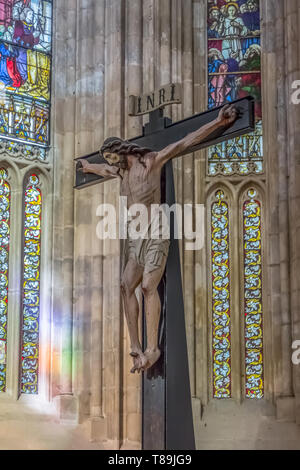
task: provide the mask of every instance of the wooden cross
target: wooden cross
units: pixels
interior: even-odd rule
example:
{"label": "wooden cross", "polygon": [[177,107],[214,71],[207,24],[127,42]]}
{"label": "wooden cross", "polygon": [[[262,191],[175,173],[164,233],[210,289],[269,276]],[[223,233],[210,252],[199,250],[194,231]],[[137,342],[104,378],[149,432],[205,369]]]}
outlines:
{"label": "wooden cross", "polygon": [[[159,288],[162,307],[160,326],[160,347],[162,355],[159,361],[150,369],[143,373],[142,394],[142,446],[144,450],[193,450],[195,446],[191,398],[184,309],[181,276],[178,240],[174,238],[174,228],[176,223],[174,219],[171,225],[170,249],[164,277]],[[221,107],[204,112],[175,123],[163,116],[163,111],[162,107],[150,112],[149,123],[144,126],[143,135],[129,140],[139,145],[157,151],[183,138],[194,131],[214,120],[218,115]],[[239,111],[239,117],[230,128],[221,130],[212,135],[197,147],[189,149],[186,153],[190,154],[198,150],[253,131],[255,127],[254,110],[254,100],[251,96],[232,102]],[[162,176],[162,202],[167,203],[171,207],[175,202],[175,196],[172,161],[165,164],[165,171]],[[111,179],[87,173],[76,171],[76,190]],[[106,163],[98,152],[80,158],[87,159],[89,163]]]}

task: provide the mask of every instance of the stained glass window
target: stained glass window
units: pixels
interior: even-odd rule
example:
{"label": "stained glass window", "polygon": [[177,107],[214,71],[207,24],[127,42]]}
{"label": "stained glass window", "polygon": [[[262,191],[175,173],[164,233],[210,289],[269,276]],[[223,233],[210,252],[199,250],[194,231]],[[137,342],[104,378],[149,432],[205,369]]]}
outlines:
{"label": "stained glass window", "polygon": [[212,204],[211,215],[212,245],[212,293],[213,353],[213,394],[214,398],[229,398],[231,395],[231,335],[230,312],[230,277],[229,254],[229,209],[226,201],[224,192],[220,190],[216,193],[215,197],[216,201]]}
{"label": "stained glass window", "polygon": [[0,392],[6,392],[6,376],[7,354],[7,321],[8,299],[8,269],[10,237],[10,202],[11,192],[9,183],[7,182],[8,174],[5,169],[0,169]]}
{"label": "stained glass window", "polygon": [[263,397],[264,392],[263,375],[263,316],[262,293],[262,264],[261,205],[256,191],[252,189],[247,192],[248,199],[244,202],[243,209],[244,235],[244,274],[245,320],[245,339],[246,397],[259,399]]}
{"label": "stained glass window", "polygon": [[[7,139],[11,147],[15,141],[46,148],[49,143],[50,82],[51,56],[52,0],[0,0],[0,138]],[[45,157],[45,153],[42,149],[38,154],[40,158]]]}
{"label": "stained glass window", "polygon": [[258,174],[263,172],[262,108],[261,99],[261,61],[260,16],[259,0],[239,0],[235,1],[221,0],[208,0],[208,107],[213,108],[249,95],[255,98],[256,129],[254,133],[225,143],[218,144],[210,148],[208,154],[208,174],[213,176],[220,174],[228,175],[235,174]]}
{"label": "stained glass window", "polygon": [[25,197],[24,250],[23,294],[22,303],[23,312],[22,325],[22,349],[21,354],[22,358],[21,371],[21,393],[30,394],[38,394],[38,388],[39,347],[39,329],[40,307],[40,261],[41,239],[42,194],[39,185],[39,179],[37,175],[32,174],[29,179],[25,191]]}

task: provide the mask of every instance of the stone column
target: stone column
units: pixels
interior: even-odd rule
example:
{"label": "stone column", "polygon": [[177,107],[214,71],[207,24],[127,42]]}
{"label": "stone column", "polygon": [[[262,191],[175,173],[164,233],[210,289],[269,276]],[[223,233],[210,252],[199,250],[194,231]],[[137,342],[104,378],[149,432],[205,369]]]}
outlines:
{"label": "stone column", "polygon": [[[292,86],[293,82],[300,79],[300,48],[299,44],[300,36],[300,6],[297,0],[288,1],[284,0],[285,33],[286,55],[286,66],[285,70],[286,76],[287,116],[288,143],[287,152],[289,179],[288,197],[289,199],[289,220],[287,220],[287,227],[289,227],[290,253],[290,302],[292,318],[292,341],[300,340],[300,187],[299,183],[300,179],[300,105],[292,103],[291,96],[293,91]],[[296,422],[300,425],[300,365],[293,365],[293,388],[296,399]]]}
{"label": "stone column", "polygon": [[[104,187],[100,184],[90,189],[91,195],[92,217],[90,223],[92,227],[91,258],[91,333],[90,341],[91,347],[90,363],[91,371],[90,422],[90,436],[92,440],[98,440],[106,438],[106,422],[104,414],[103,391],[103,301],[104,294],[103,283],[103,240],[98,239],[96,235],[96,226],[97,222],[96,213],[98,205],[103,203]],[[91,105],[94,126],[93,131],[93,150],[97,150],[101,147],[104,137],[104,109],[105,99],[104,95],[105,89],[104,85],[105,69],[105,0],[101,0],[93,3],[92,17],[93,31],[92,39],[93,63],[93,102]]]}
{"label": "stone column", "polygon": [[[195,394],[195,357],[194,353],[195,347],[194,327],[195,313],[195,252],[184,250],[183,263],[184,268],[183,275],[183,286],[186,324],[187,342],[188,345],[191,391],[193,397]],[[193,115],[194,111],[193,106],[194,102],[193,63],[193,30],[191,26],[193,23],[193,1],[183,2],[183,52],[182,63],[183,101],[183,117],[188,117]],[[194,204],[194,155],[183,157],[183,199],[182,204]]]}
{"label": "stone column", "polygon": [[[206,284],[207,276],[206,243],[203,239],[203,247],[195,253],[195,333],[195,385],[193,401],[194,419],[195,435],[199,435],[200,431],[199,428],[201,421],[201,406],[207,404],[208,400],[207,391],[208,368],[207,341],[208,337],[207,324],[207,288]],[[206,17],[207,5],[207,0],[194,0],[193,5],[194,39],[193,62],[194,98],[194,113],[204,112],[207,108],[207,86],[206,82],[207,72],[207,21]],[[206,174],[206,149],[195,153],[194,185],[195,197],[195,204],[205,204],[206,200],[205,176]]]}
{"label": "stone column", "polygon": [[[142,117],[128,117],[128,96],[133,95],[139,95],[143,93],[142,67],[143,49],[142,31],[143,27],[143,2],[140,0],[125,1],[125,16],[126,20],[125,29],[125,62],[124,85],[125,96],[124,119],[125,124],[124,128],[126,140],[142,134]],[[126,322],[124,312],[122,312],[121,321],[121,325],[123,340],[123,359],[122,363],[123,369],[122,418],[122,449],[135,447],[139,448],[141,440],[141,424],[142,420],[141,411],[141,377],[137,374],[129,374],[132,367],[132,359],[129,355],[130,351],[130,341]],[[136,293],[139,299],[141,299],[141,289],[139,287]],[[142,308],[140,308],[140,331],[142,322]],[[121,250],[123,247],[123,242],[121,242]]]}
{"label": "stone column", "polygon": [[73,161],[75,154],[75,137],[74,133],[75,125],[75,81],[76,59],[75,53],[76,25],[76,0],[64,0],[57,3],[54,17],[55,29],[53,77],[53,105],[52,109],[53,129],[54,161],[54,184],[53,265],[53,309],[52,364],[52,396],[56,398],[61,419],[73,419],[76,414],[76,401],[72,395],[73,391],[72,378],[72,362],[73,306],[73,254],[74,212],[73,190],[74,176]]}
{"label": "stone column", "polygon": [[[121,441],[121,406],[120,393],[122,387],[121,372],[121,323],[120,284],[120,244],[118,239],[114,240],[104,240],[103,247],[103,282],[104,295],[103,300],[103,326],[104,336],[103,340],[104,348],[103,358],[104,368],[103,374],[104,380],[104,413],[107,419],[107,438],[114,441],[115,446],[119,449]],[[106,0],[106,10],[105,14],[106,28],[105,71],[105,99],[104,132],[105,137],[114,136],[124,136],[124,54],[125,50],[124,37],[125,12],[123,0]],[[104,184],[104,202],[114,205],[118,214],[119,204],[119,180],[113,180]]]}
{"label": "stone column", "polygon": [[[106,423],[103,412],[103,308],[103,242],[96,237],[96,226],[98,221],[96,215],[97,206],[103,202],[103,185],[99,185],[79,191],[75,191],[74,285],[74,389],[79,401],[78,417],[81,422],[86,418],[90,418],[88,422],[91,440],[106,438]],[[96,1],[90,0],[77,2],[78,11],[76,53],[77,72],[76,89],[76,158],[97,150],[103,141],[104,133],[104,68],[105,40],[105,0]]]}
{"label": "stone column", "polygon": [[292,366],[292,341],[300,338],[299,319],[299,256],[297,248],[299,247],[299,184],[295,182],[299,180],[299,137],[300,107],[291,103],[292,81],[300,79],[299,60],[299,6],[297,1],[273,0],[262,2],[263,20],[263,33],[264,107],[266,115],[264,132],[265,136],[265,149],[268,181],[269,267],[269,303],[273,327],[273,352],[274,396],[276,401],[278,418],[292,421],[299,418],[299,391],[300,381],[299,366]]}

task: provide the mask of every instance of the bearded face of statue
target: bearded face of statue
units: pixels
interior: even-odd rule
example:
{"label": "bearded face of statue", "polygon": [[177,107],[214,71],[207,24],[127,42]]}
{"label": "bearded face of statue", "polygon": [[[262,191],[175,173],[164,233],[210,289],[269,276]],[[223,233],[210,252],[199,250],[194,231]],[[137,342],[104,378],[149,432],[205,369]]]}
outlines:
{"label": "bearded face of statue", "polygon": [[126,156],[117,154],[118,153],[108,152],[108,151],[104,153],[103,156],[110,166],[117,166],[123,169],[126,169],[128,166],[127,160]]}

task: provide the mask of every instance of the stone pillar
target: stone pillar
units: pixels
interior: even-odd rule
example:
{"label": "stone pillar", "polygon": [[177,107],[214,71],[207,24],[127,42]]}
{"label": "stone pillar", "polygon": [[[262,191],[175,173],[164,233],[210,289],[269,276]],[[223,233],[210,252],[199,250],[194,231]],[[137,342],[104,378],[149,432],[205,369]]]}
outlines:
{"label": "stone pillar", "polygon": [[[103,287],[104,291],[103,302],[103,320],[104,336],[103,340],[104,388],[104,413],[107,419],[107,438],[114,441],[116,447],[120,448],[121,438],[121,405],[120,394],[123,386],[121,376],[121,331],[120,276],[120,244],[118,239],[114,240],[104,240],[103,247],[103,274]],[[106,0],[105,20],[106,24],[105,73],[105,99],[104,132],[105,137],[117,135],[122,137],[124,133],[124,53],[125,49],[124,36],[125,13],[123,0]],[[112,180],[104,184],[104,202],[114,205],[118,214],[119,202],[119,180]]]}
{"label": "stone pillar", "polygon": [[[207,404],[208,400],[207,392],[208,390],[208,355],[207,340],[208,336],[207,319],[207,271],[206,248],[205,240],[203,240],[203,247],[199,250],[195,252],[195,295],[195,317],[194,321],[195,361],[195,365],[194,369],[195,379],[193,398],[194,426],[196,436],[200,435],[201,415],[201,410],[202,406]],[[194,0],[193,5],[193,21],[194,25],[193,32],[194,35],[193,40],[194,45],[193,50],[193,70],[194,92],[194,112],[197,113],[207,110],[207,87],[206,83],[207,71],[207,48],[202,46],[207,42],[207,22],[206,18],[207,4],[207,0]],[[194,181],[195,203],[204,205],[206,201],[205,174],[206,176],[206,149],[195,153],[194,172]]]}
{"label": "stone pillar", "polygon": [[[103,283],[103,240],[99,240],[96,236],[96,213],[98,205],[103,203],[104,189],[103,185],[99,185],[91,190],[92,214],[91,224],[93,228],[91,246],[91,341],[91,352],[90,359],[91,371],[90,422],[90,434],[91,440],[100,440],[106,438],[106,422],[104,414],[103,391],[103,301],[104,294]],[[93,103],[91,103],[94,127],[93,130],[93,150],[99,149],[102,144],[104,137],[104,107],[105,99],[104,94],[105,90],[104,85],[105,61],[105,0],[94,2],[92,13],[93,35],[92,39],[93,61]]]}
{"label": "stone pillar", "polygon": [[291,103],[292,81],[300,79],[299,52],[299,6],[297,1],[262,1],[263,19],[263,67],[265,72],[264,79],[264,106],[266,113],[264,133],[267,170],[269,178],[268,191],[269,257],[269,303],[273,326],[273,356],[274,392],[277,408],[277,418],[287,420],[295,420],[295,410],[297,405],[296,421],[300,423],[299,412],[299,399],[300,379],[299,366],[292,366],[292,341],[300,338],[299,295],[299,232],[299,175],[299,139],[300,107]]}
{"label": "stone pillar", "polygon": [[63,0],[56,5],[54,21],[55,29],[53,76],[53,105],[52,109],[53,123],[54,169],[54,198],[53,205],[54,209],[53,240],[53,315],[52,358],[52,396],[56,399],[61,419],[73,419],[76,415],[76,401],[73,396],[72,374],[73,320],[73,266],[74,202],[73,197],[75,142],[74,130],[75,126],[75,81],[76,59],[75,51],[76,27],[76,0]]}
{"label": "stone pillar", "polygon": [[[143,93],[142,68],[143,46],[142,36],[143,22],[143,4],[141,0],[132,0],[129,2],[125,2],[125,16],[126,20],[125,29],[125,65],[124,84],[125,92],[124,123],[125,137],[129,139],[142,134],[142,117],[128,117],[128,96],[133,95],[138,95]],[[123,340],[123,360],[122,364],[123,368],[122,372],[123,380],[122,409],[122,448],[139,448],[141,440],[141,424],[142,420],[141,411],[141,377],[137,374],[129,374],[132,367],[132,359],[129,354],[130,352],[130,341],[126,322],[124,312],[122,312],[121,321],[121,325]],[[139,287],[136,293],[139,299],[141,299],[141,290]],[[140,331],[142,323],[142,308],[140,308]]]}
{"label": "stone pillar", "polygon": [[[194,333],[195,297],[194,283],[195,279],[195,251],[186,251],[183,245],[183,286],[187,339],[189,358],[191,388],[191,392],[194,397],[195,393],[195,357],[194,353],[195,343]],[[193,30],[191,26],[193,23],[193,2],[190,0],[183,3],[183,30],[182,61],[183,106],[183,118],[193,115]],[[190,155],[183,158],[183,195],[182,204],[194,204],[194,155]]]}
{"label": "stone pillar", "polygon": [[[300,188],[299,184],[300,178],[300,105],[292,103],[291,96],[293,91],[292,86],[293,82],[300,79],[300,48],[299,44],[300,34],[300,6],[298,1],[294,0],[289,1],[285,0],[284,5],[285,31],[286,57],[286,69],[285,67],[286,79],[287,113],[287,132],[288,142],[287,153],[289,176],[289,186],[288,190],[289,206],[289,219],[287,223],[290,231],[289,235],[290,245],[290,302],[292,318],[292,341],[300,340]],[[296,422],[300,425],[300,365],[293,365],[293,388],[296,399]]]}
{"label": "stone pillar", "polygon": [[[269,233],[269,265],[268,269],[269,281],[268,304],[271,314],[273,328],[272,349],[273,358],[272,362],[274,379],[274,396],[278,403],[278,410],[282,406],[284,397],[289,398],[292,394],[292,386],[291,363],[289,351],[291,339],[291,321],[289,303],[289,280],[288,276],[289,264],[289,258],[288,235],[285,222],[288,212],[288,203],[287,199],[288,185],[286,150],[287,141],[286,124],[285,71],[284,30],[283,3],[279,2],[262,2],[263,32],[262,36],[263,44],[262,58],[263,62],[263,102],[265,115],[264,124],[265,145],[264,149],[266,170],[268,175],[267,198],[267,206]],[[276,71],[275,80],[272,71]],[[280,136],[278,140],[274,139],[276,135]]]}

